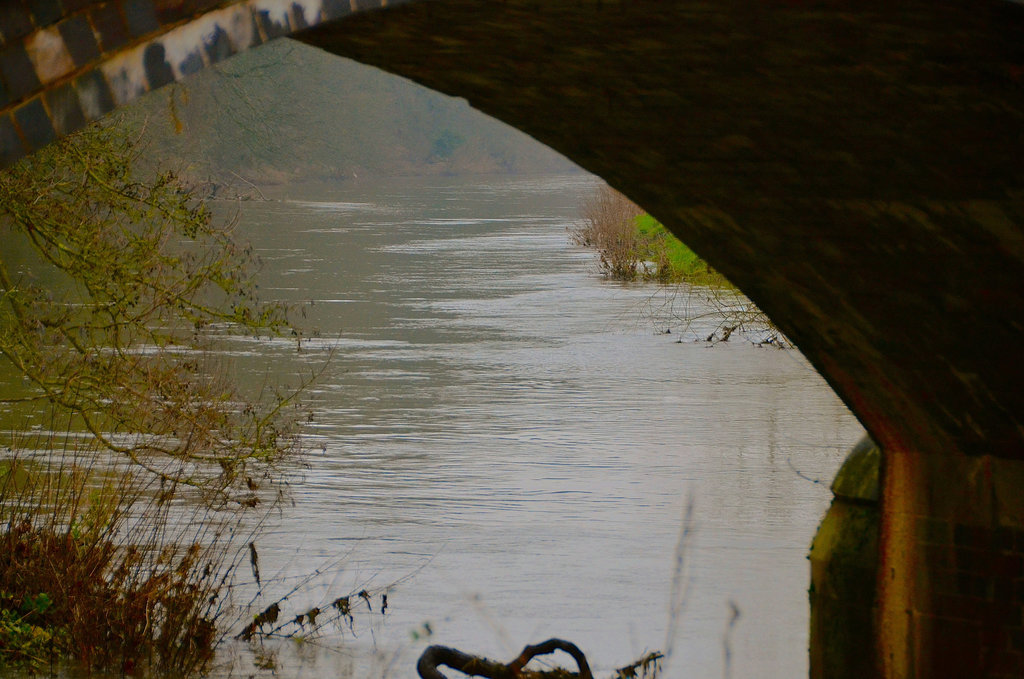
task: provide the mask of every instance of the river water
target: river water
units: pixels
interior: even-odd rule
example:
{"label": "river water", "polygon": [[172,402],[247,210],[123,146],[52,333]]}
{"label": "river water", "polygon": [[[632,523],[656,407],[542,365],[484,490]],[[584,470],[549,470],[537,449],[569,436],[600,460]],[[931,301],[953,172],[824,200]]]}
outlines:
{"label": "river water", "polygon": [[[830,498],[827,484],[862,428],[797,351],[757,347],[740,339],[710,347],[650,312],[662,302],[655,287],[611,283],[597,276],[593,253],[570,245],[567,232],[595,179],[579,176],[480,180],[418,179],[307,188],[276,200],[241,204],[240,236],[254,243],[264,263],[260,286],[264,298],[312,302],[305,325],[319,329],[322,339],[305,342],[300,359],[293,343],[282,342],[238,352],[241,364],[285,378],[298,362],[318,364],[333,346],[334,358],[309,395],[318,413],[310,434],[312,454],[292,485],[294,505],[275,515],[258,545],[265,579],[275,577],[278,596],[317,567],[324,571],[290,597],[291,616],[341,593],[388,587],[388,613],[358,614],[352,627],[312,645],[269,647],[263,660],[278,676],[415,676],[414,661],[427,643],[441,643],[508,661],[523,645],[556,636],[573,640],[589,655],[599,677],[650,649],[673,649],[665,677],[806,677],[808,545]],[[680,566],[675,556],[689,502],[693,509]],[[686,586],[685,602],[673,616],[673,581]]]}

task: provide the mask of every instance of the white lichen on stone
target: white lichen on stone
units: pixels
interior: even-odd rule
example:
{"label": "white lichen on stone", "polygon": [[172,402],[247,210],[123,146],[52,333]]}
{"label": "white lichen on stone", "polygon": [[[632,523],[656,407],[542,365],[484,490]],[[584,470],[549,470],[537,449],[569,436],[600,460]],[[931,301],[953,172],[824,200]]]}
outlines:
{"label": "white lichen on stone", "polygon": [[110,87],[115,102],[118,106],[122,106],[132,101],[149,89],[146,78],[143,57],[147,44],[143,44],[111,56],[106,62],[102,64],[101,69]]}
{"label": "white lichen on stone", "polygon": [[51,82],[71,72],[75,67],[74,63],[58,30],[54,27],[38,31],[27,39],[25,43],[26,50],[40,81],[44,84]]}

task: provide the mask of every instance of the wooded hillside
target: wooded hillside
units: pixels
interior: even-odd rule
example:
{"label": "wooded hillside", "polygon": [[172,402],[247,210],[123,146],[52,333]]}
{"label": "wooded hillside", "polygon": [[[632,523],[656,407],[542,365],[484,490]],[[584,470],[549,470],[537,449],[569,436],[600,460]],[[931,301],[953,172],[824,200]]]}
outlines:
{"label": "wooded hillside", "polygon": [[276,184],[302,180],[428,174],[509,174],[563,172],[575,167],[567,160],[523,134],[472,109],[464,100],[448,97],[386,73],[290,40],[278,40],[197,73],[183,84],[165,88],[144,97],[127,113],[145,126],[159,157],[175,159],[190,179],[237,186],[241,177],[259,184]]}

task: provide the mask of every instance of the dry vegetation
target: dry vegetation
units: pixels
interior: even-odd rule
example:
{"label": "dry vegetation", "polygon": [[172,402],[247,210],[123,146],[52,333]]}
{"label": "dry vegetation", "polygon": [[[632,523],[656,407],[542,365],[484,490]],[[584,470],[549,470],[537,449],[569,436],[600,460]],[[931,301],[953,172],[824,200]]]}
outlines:
{"label": "dry vegetation", "polygon": [[39,668],[59,657],[73,658],[88,668],[104,668],[129,672],[172,667],[186,676],[204,667],[220,637],[217,620],[225,609],[224,588],[234,568],[230,529],[237,528],[237,514],[220,512],[196,503],[184,506],[151,475],[136,469],[119,467],[101,449],[51,450],[42,444],[65,445],[52,437],[47,441],[20,441],[0,464],[0,495],[4,522],[0,536],[0,612],[0,650],[3,663]]}
{"label": "dry vegetation", "polygon": [[599,256],[599,265],[602,272],[613,279],[628,281],[644,276],[650,245],[636,227],[636,220],[644,211],[627,198],[607,185],[602,185],[581,207],[580,223],[571,232],[571,241],[578,245],[595,249]]}

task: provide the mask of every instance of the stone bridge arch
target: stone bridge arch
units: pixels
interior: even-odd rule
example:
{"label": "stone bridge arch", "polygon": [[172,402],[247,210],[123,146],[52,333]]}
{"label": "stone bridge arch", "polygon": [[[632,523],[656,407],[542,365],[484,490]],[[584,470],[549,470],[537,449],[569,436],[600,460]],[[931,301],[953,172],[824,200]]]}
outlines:
{"label": "stone bridge arch", "polygon": [[472,105],[534,136],[630,195],[745,290],[788,333],[883,448],[875,665],[880,676],[1022,676],[1024,670],[1024,362],[1018,358],[1024,332],[1024,7],[1004,0],[940,3],[923,0],[419,0],[377,12],[388,0],[109,0],[26,0],[0,5],[0,159],[7,164],[152,89],[270,39],[287,35],[468,99]]}

